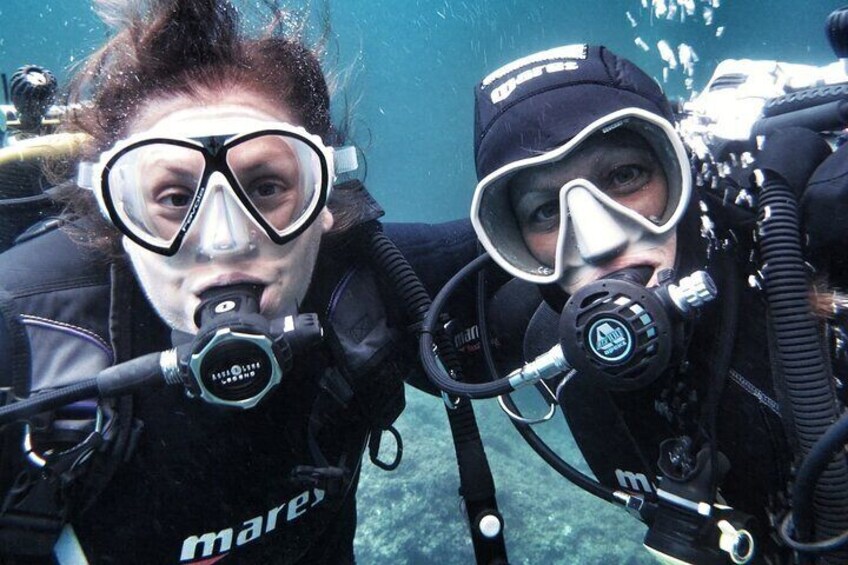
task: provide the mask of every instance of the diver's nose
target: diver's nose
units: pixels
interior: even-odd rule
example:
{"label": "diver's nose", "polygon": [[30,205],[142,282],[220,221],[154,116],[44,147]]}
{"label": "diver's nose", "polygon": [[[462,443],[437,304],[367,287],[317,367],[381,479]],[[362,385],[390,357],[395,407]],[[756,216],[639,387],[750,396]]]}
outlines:
{"label": "diver's nose", "polygon": [[576,185],[567,193],[566,197],[570,223],[580,255],[587,264],[597,265],[609,261],[624,251],[628,244],[628,237],[621,227],[609,213],[587,189]]}
{"label": "diver's nose", "polygon": [[207,185],[207,190],[196,220],[199,224],[198,253],[199,258],[207,260],[252,252],[256,249],[256,228],[239,205],[227,180],[219,171],[211,175]]}

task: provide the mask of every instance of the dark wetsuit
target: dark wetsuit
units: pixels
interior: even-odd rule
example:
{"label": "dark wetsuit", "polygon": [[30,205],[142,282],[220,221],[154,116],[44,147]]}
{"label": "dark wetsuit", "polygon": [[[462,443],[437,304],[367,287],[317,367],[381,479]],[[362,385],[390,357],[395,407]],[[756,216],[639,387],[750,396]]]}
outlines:
{"label": "dark wetsuit", "polygon": [[[341,563],[352,563],[356,517],[355,494],[362,454],[371,427],[354,404],[320,414],[323,423],[316,441],[330,463],[342,461],[352,476],[348,486],[335,496],[320,487],[289,480],[295,465],[316,465],[307,446],[306,426],[320,392],[319,379],[328,369],[339,366],[339,347],[333,351],[326,336],[323,345],[294,358],[294,368],[259,406],[250,410],[224,410],[187,397],[181,387],[144,391],[133,396],[132,416],[136,427],[141,426],[128,462],[122,464],[92,505],[75,507],[69,519],[89,560],[94,563]],[[0,257],[0,284],[23,321],[32,351],[33,386],[37,391],[88,376],[110,364],[170,347],[170,334],[139,289],[130,269],[121,262],[111,263],[75,245],[59,230],[17,246]],[[355,252],[321,248],[315,279],[300,311],[318,313],[326,334],[334,334],[342,308],[367,308],[357,319],[357,340],[384,336],[380,356],[390,349],[399,384],[409,347],[397,347],[398,332],[386,327],[388,314],[380,309],[385,292]]]}
{"label": "dark wetsuit", "polygon": [[[652,492],[656,487],[658,450],[661,440],[694,433],[703,422],[700,414],[710,392],[710,365],[715,359],[719,322],[719,301],[697,321],[687,349],[685,371],[669,373],[649,388],[629,393],[609,393],[578,377],[569,382],[565,390],[563,412],[586,459],[598,479],[610,488]],[[778,402],[780,395],[773,382],[765,320],[764,297],[740,281],[741,305],[730,373],[725,377],[717,411],[718,448],[730,460],[730,470],[721,484],[720,496],[735,508],[755,516],[766,531],[772,519],[787,508],[785,496],[792,455]],[[545,303],[536,285],[512,279],[505,285],[503,273],[495,267],[488,271],[491,292],[487,312],[494,352],[501,376],[552,347],[557,339],[559,315]],[[456,271],[475,256],[472,246],[458,244],[474,236],[469,223],[456,222],[442,226],[420,226],[394,237],[419,273],[448,268]],[[448,303],[447,310],[459,322],[455,342],[466,355],[467,374],[481,370],[473,280]],[[774,561],[789,559],[790,552],[773,545],[774,531],[760,541]],[[427,241],[446,241],[444,255]]]}

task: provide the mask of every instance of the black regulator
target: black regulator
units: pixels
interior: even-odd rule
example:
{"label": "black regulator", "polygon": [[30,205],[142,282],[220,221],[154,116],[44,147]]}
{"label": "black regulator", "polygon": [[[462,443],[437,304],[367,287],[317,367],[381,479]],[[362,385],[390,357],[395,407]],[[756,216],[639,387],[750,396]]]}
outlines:
{"label": "black regulator", "polygon": [[559,326],[559,345],[567,362],[578,374],[596,381],[609,390],[629,391],[643,388],[650,384],[679,359],[683,346],[683,319],[688,318],[697,308],[716,297],[716,288],[708,274],[699,270],[675,284],[670,281],[673,271],[661,273],[659,286],[649,289],[635,280],[629,271],[619,272],[581,288],[568,300],[561,314]]}
{"label": "black regulator", "polygon": [[188,395],[217,406],[245,409],[253,408],[272,390],[284,380],[287,373],[291,371],[295,354],[318,343],[322,337],[322,330],[316,314],[291,314],[270,321],[259,314],[260,286],[244,284],[211,289],[203,294],[194,319],[200,330],[195,336],[182,334],[181,343],[168,351],[151,353],[105,369],[93,377],[63,388],[41,393],[0,408],[0,425],[85,399],[97,397],[112,397],[166,384],[184,387]]}
{"label": "black regulator", "polygon": [[558,343],[547,352],[506,376],[488,383],[474,384],[453,381],[436,360],[432,344],[436,321],[449,296],[465,277],[477,272],[489,260],[488,255],[482,255],[459,272],[437,296],[425,322],[420,345],[420,351],[426,372],[433,383],[446,393],[469,398],[494,398],[528,385],[564,374],[577,374],[596,381],[606,389],[624,391],[642,388],[653,382],[683,353],[684,322],[701,306],[715,297],[717,288],[706,272],[698,271],[673,283],[673,271],[663,272],[659,286],[646,289],[644,281],[640,281],[640,269],[619,271],[583,287],[568,299],[561,313],[558,329]]}
{"label": "black regulator", "polygon": [[445,393],[469,398],[500,397],[524,438],[551,466],[576,485],[605,500],[620,504],[650,527],[643,543],[663,563],[748,564],[755,555],[755,525],[750,516],[714,502],[714,490],[729,466],[721,454],[713,452],[710,445],[697,446],[689,437],[672,438],[662,443],[658,464],[661,475],[655,496],[615,490],[583,475],[554,453],[528,426],[529,421],[514,418],[515,407],[507,394],[530,384],[559,382],[555,399],[559,404],[566,380],[579,377],[598,384],[600,388],[623,393],[645,388],[681,361],[685,348],[686,325],[701,306],[717,297],[717,289],[708,273],[699,270],[674,282],[674,270],[659,272],[657,287],[644,286],[654,270],[637,267],[609,274],[574,293],[565,304],[559,317],[557,343],[550,350],[506,376],[488,383],[470,384],[453,381],[437,362],[431,337],[440,312],[451,293],[464,279],[480,270],[490,260],[484,254],[456,275],[436,298],[425,323],[420,352],[431,381]]}
{"label": "black regulator", "polygon": [[209,403],[246,409],[255,406],[279,383],[292,366],[293,350],[316,343],[321,337],[321,329],[316,314],[289,315],[271,322],[259,314],[260,286],[246,284],[212,289],[201,295],[201,302],[195,314],[195,322],[199,330],[190,347],[190,353],[180,352],[179,346],[175,352],[180,361],[172,367],[171,373],[179,375],[190,396],[198,397]]}
{"label": "black regulator", "polygon": [[[651,384],[670,368],[679,364],[684,348],[684,323],[703,305],[716,297],[717,289],[707,273],[699,270],[673,284],[673,271],[660,272],[658,286],[647,289],[634,271],[624,270],[590,284],[576,292],[565,305],[559,323],[560,347],[573,370],[584,378],[589,378],[608,390],[623,392],[641,389]],[[690,437],[666,439],[660,446],[658,463],[660,475],[656,502],[648,504],[623,491],[616,496],[629,507],[640,506],[640,517],[650,525],[643,544],[662,563],[723,564],[729,560],[738,564],[749,563],[755,552],[754,530],[756,525],[751,517],[726,506],[713,504],[713,488],[728,470],[729,464],[721,453],[714,453],[708,444],[697,449]]]}

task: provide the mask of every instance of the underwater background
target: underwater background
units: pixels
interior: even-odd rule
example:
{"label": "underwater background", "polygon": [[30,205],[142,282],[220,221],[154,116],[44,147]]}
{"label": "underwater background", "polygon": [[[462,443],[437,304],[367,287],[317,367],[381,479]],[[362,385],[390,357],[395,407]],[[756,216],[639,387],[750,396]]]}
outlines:
{"label": "underwater background", "polygon": [[[387,221],[435,222],[466,217],[475,183],[472,146],[473,87],[483,76],[517,57],[566,43],[600,43],[637,63],[658,80],[672,98],[686,99],[706,84],[719,60],[747,58],[824,65],[836,60],[824,34],[825,17],[844,2],[831,1],[749,0],[329,0],[332,35],[327,64],[337,77],[336,111],[351,116],[351,139],[366,155],[366,185],[387,211]],[[396,472],[386,473],[365,462],[359,495],[359,527],[355,546],[359,563],[473,563],[474,557],[457,496],[458,475],[442,401],[409,389],[408,407],[396,426],[404,437],[404,461]],[[625,512],[577,489],[546,465],[523,441],[493,400],[474,403],[497,488],[511,563],[654,563],[640,545],[645,529]],[[55,72],[61,85],[69,69],[101,43],[107,33],[85,0],[0,0],[0,70],[8,75],[23,64],[39,64]],[[580,467],[580,459],[561,417],[555,418],[542,432],[570,462]]]}

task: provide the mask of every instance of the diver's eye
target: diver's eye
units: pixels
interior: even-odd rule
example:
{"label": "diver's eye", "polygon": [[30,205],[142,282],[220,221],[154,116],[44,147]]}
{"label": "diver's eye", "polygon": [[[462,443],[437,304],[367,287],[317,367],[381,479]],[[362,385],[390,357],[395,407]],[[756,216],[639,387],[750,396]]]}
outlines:
{"label": "diver's eye", "polygon": [[638,168],[634,166],[623,166],[625,167],[620,167],[614,171],[612,178],[618,184],[626,184],[633,181],[638,177],[640,172]]}
{"label": "diver's eye", "polygon": [[296,192],[292,189],[292,185],[285,179],[275,176],[267,176],[250,181],[247,186],[246,192],[249,199],[261,210],[267,211],[275,209],[281,206],[290,204],[296,196]]}
{"label": "diver's eye", "polygon": [[192,199],[193,193],[191,190],[183,187],[170,187],[162,191],[161,191],[156,200],[157,203],[169,208],[183,208],[189,205]]}
{"label": "diver's eye", "polygon": [[605,191],[614,195],[622,195],[637,191],[649,180],[650,172],[640,165],[631,164],[616,167],[608,174]]}
{"label": "diver's eye", "polygon": [[274,182],[262,181],[251,185],[248,192],[252,199],[261,198],[270,198],[286,190],[285,186],[278,182]]}
{"label": "diver's eye", "polygon": [[556,224],[559,217],[559,204],[558,200],[551,200],[544,203],[533,210],[530,216],[530,224],[539,228],[547,227],[552,224]]}

